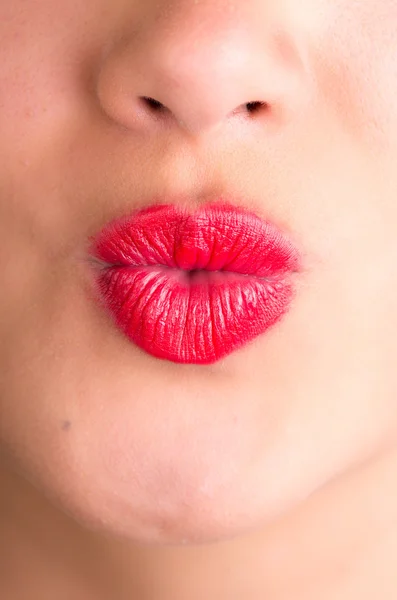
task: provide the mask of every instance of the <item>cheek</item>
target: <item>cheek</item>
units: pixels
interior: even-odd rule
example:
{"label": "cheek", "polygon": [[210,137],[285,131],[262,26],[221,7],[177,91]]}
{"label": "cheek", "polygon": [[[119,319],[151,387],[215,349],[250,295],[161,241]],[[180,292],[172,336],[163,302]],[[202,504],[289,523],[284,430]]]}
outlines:
{"label": "cheek", "polygon": [[333,5],[332,10],[327,10],[320,50],[313,53],[316,64],[314,68],[319,80],[319,87],[325,103],[332,106],[338,118],[342,119],[345,131],[351,135],[359,145],[366,144],[372,154],[397,147],[397,106],[395,100],[397,89],[397,2],[391,1],[368,0],[362,3],[342,0]]}
{"label": "cheek", "polygon": [[38,163],[42,154],[48,151],[48,146],[55,149],[61,133],[73,129],[78,133],[82,118],[86,120],[85,108],[92,111],[90,92],[90,78],[94,62],[100,55],[100,50],[109,21],[105,24],[101,9],[101,1],[87,0],[83,3],[73,1],[65,3],[60,0],[42,0],[38,2],[10,1],[0,0],[0,129],[2,142],[0,150],[2,157],[14,167],[27,168],[32,164]]}

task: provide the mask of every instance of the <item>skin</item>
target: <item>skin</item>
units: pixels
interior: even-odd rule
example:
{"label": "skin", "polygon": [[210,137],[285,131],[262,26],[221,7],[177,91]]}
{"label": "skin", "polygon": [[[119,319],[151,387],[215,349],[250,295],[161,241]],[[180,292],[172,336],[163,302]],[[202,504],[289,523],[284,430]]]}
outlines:
{"label": "skin", "polygon": [[[396,378],[397,314],[396,158],[397,152],[397,2],[393,0],[198,0],[83,0],[0,0],[0,484],[1,576],[7,599],[70,598],[176,600],[249,598],[253,600],[395,598],[397,583],[393,561],[397,536]],[[128,343],[93,297],[88,240],[109,221],[146,205],[159,194],[194,209],[222,194],[278,224],[300,248],[303,269],[295,278],[296,298],[288,315],[267,334],[211,367],[183,366],[153,358]],[[138,100],[153,97],[166,108],[158,112]],[[261,109],[248,113],[246,103],[265,102]]]}

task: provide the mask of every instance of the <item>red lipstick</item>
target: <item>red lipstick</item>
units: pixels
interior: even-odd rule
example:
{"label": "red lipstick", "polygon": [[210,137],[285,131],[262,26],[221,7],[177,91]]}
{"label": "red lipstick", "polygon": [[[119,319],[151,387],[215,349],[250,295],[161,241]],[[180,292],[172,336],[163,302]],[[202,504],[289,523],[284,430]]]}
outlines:
{"label": "red lipstick", "polygon": [[116,323],[132,342],[148,353],[156,357],[179,363],[210,364],[226,356],[265,332],[287,312],[293,295],[291,274],[298,270],[299,255],[297,250],[275,225],[261,219],[252,212],[224,203],[214,203],[191,212],[174,205],[157,205],[138,211],[130,217],[110,223],[93,241],[92,254],[104,264],[98,275],[99,292]]}

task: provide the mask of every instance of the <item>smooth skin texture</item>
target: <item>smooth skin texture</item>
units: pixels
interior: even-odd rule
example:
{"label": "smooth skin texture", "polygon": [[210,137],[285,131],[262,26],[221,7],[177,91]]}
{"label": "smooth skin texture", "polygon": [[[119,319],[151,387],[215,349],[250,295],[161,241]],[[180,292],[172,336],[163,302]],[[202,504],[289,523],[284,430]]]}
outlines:
{"label": "smooth skin texture", "polygon": [[[397,0],[79,0],[0,0],[0,476],[1,584],[6,600],[64,599],[161,600],[291,600],[395,599],[397,591],[397,451],[396,353],[397,349],[397,101]],[[176,364],[152,358],[130,344],[93,299],[87,241],[109,221],[144,206],[160,195],[195,208],[221,195],[245,199],[246,207],[284,228],[301,250],[305,268],[296,280],[297,297],[287,317],[269,333],[211,367]]]}

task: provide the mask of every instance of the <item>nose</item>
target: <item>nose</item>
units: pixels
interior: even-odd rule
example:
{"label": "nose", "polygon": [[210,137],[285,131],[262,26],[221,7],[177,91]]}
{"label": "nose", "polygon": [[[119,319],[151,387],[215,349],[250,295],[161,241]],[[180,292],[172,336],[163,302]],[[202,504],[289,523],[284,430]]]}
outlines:
{"label": "nose", "polygon": [[165,5],[157,2],[151,7],[149,16],[143,11],[130,20],[129,29],[119,42],[114,43],[103,58],[97,73],[96,87],[97,97],[103,111],[115,122],[131,129],[147,129],[172,124],[194,134],[199,134],[218,127],[233,118],[251,118],[299,109],[299,105],[305,96],[302,77],[304,69],[300,50],[292,31],[283,20],[281,12],[274,11],[274,3],[263,0],[194,0],[168,0]]}

